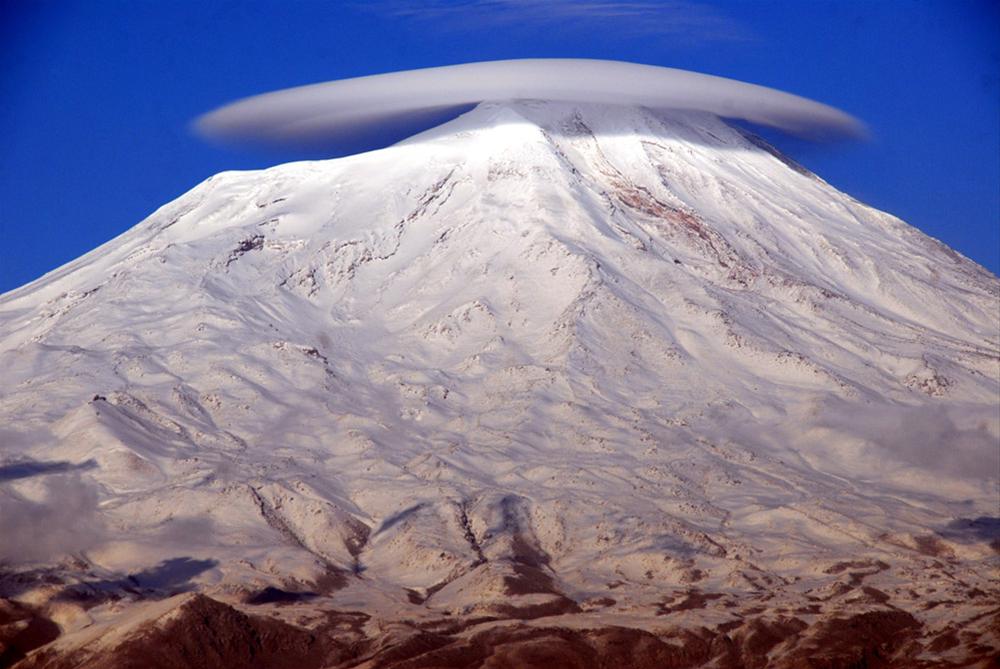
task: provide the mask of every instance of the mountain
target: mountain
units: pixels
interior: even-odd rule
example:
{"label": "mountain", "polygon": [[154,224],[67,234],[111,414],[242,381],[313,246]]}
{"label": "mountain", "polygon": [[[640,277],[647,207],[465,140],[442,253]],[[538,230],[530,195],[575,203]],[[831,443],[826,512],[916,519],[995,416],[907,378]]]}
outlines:
{"label": "mountain", "polygon": [[934,239],[845,195],[751,134],[705,113],[526,101],[482,104],[456,120],[386,149],[343,158],[216,175],[102,247],[0,299],[1,438],[0,523],[2,665],[40,646],[17,666],[599,666],[957,666],[988,658],[1000,642],[997,608],[1000,279]]}

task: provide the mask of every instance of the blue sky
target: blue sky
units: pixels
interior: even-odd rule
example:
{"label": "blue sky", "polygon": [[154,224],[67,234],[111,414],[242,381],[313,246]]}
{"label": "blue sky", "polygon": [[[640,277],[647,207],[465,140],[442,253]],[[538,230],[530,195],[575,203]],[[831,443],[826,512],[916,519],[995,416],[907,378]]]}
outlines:
{"label": "blue sky", "polygon": [[616,59],[695,70],[779,88],[837,106],[867,121],[874,138],[864,143],[817,145],[771,136],[780,147],[834,185],[861,200],[900,217],[996,272],[1000,271],[1000,8],[993,2],[766,0],[739,2],[568,0],[486,0],[422,2],[199,1],[9,0],[0,7],[0,292],[15,288],[107,241],[210,175],[225,169],[252,169],[311,155],[238,151],[205,144],[190,133],[188,123],[200,113],[237,98],[279,88],[381,72],[483,60],[526,57],[581,57]]}

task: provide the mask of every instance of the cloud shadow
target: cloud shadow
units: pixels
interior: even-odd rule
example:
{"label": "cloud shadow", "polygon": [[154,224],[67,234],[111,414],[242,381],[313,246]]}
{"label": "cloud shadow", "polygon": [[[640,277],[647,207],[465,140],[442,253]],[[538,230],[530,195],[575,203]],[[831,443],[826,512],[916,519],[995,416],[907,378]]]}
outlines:
{"label": "cloud shadow", "polygon": [[144,599],[159,599],[194,590],[196,586],[193,579],[200,574],[218,565],[220,561],[213,559],[195,559],[188,556],[167,559],[152,567],[128,575],[122,578],[116,578],[88,581],[67,587],[55,599],[95,605],[104,601],[119,599],[125,593],[136,595]]}
{"label": "cloud shadow", "polygon": [[955,519],[936,534],[950,541],[963,544],[988,543],[1000,553],[1000,517],[981,516],[973,519],[967,518]]}
{"label": "cloud shadow", "polygon": [[95,460],[91,459],[81,463],[74,463],[67,461],[24,461],[0,466],[0,483],[37,476],[87,470],[97,468],[98,464]]}

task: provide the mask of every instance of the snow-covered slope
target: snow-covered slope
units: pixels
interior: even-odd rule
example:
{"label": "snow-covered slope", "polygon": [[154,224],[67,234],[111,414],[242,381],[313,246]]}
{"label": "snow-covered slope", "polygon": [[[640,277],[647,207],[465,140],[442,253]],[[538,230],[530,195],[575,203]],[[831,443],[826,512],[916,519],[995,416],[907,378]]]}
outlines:
{"label": "snow-covered slope", "polygon": [[[997,467],[1000,280],[901,221],[853,200],[744,132],[703,113],[656,114],[636,108],[522,102],[481,105],[458,119],[391,148],[346,158],[216,175],[103,247],[0,299],[1,529],[8,532],[0,556],[62,583],[6,585],[49,605],[68,591],[93,605],[114,593],[138,599],[193,588],[230,603],[288,599],[307,610],[358,610],[372,617],[365,634],[375,639],[398,621],[531,618],[564,626],[707,627],[793,612],[805,627],[780,634],[790,658],[837,615],[892,608],[913,616],[911,660],[965,618],[971,635],[932,654],[939,659],[975,652],[996,595]],[[119,601],[80,615],[54,647],[97,653],[99,632],[132,609]],[[68,488],[79,502],[61,509],[57,495]]]}

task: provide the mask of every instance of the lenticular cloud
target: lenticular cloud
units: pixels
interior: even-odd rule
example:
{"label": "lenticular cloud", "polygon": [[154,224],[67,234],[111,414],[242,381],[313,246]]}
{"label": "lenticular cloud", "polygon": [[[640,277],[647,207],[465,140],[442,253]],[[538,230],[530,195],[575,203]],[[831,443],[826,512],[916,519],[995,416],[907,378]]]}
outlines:
{"label": "lenticular cloud", "polygon": [[413,133],[436,124],[479,102],[527,99],[645,106],[657,110],[696,110],[768,126],[805,138],[862,136],[864,130],[860,121],[830,106],[777,90],[725,78],[669,68],[613,61],[577,59],[527,59],[476,63],[399,72],[334,81],[278,91],[240,100],[198,118],[195,128],[210,138],[248,141],[282,146],[364,141],[387,128],[402,127]]}

